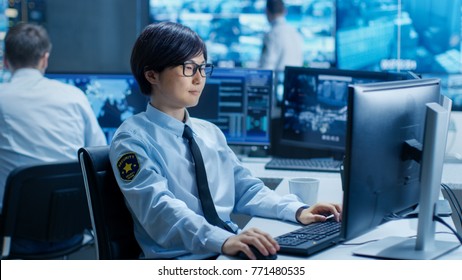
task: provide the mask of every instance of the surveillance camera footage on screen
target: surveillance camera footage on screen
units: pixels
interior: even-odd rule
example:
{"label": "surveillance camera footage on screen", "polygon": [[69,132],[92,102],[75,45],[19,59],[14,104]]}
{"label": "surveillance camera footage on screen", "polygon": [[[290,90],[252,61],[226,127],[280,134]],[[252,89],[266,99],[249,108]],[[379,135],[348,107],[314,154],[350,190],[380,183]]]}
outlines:
{"label": "surveillance camera footage on screen", "polygon": [[337,67],[345,69],[355,69],[381,71],[414,71],[418,73],[462,73],[461,40],[461,16],[462,0],[449,1],[427,0],[368,0],[362,1],[340,0],[337,3],[337,56],[338,60]]}
{"label": "surveillance camera footage on screen", "polygon": [[[150,0],[150,18],[151,22],[169,21],[182,23],[197,32],[206,43],[209,55],[209,61],[220,67],[240,67],[253,68],[257,67],[261,52],[264,33],[269,31],[270,26],[265,14],[266,0],[247,1],[235,0],[219,0],[215,1],[201,0]],[[335,0],[296,1],[292,0],[285,0],[287,12],[286,21],[295,26],[304,38],[304,65],[309,66],[321,66],[328,67],[335,64]]]}

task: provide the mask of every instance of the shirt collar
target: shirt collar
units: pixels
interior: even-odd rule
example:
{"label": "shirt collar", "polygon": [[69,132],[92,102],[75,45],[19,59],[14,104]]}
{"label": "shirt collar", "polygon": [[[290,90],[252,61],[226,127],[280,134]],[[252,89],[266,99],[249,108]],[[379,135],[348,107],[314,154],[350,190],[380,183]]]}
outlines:
{"label": "shirt collar", "polygon": [[184,123],[161,111],[154,107],[148,102],[146,113],[149,119],[153,122],[160,125],[165,129],[170,131],[178,137],[182,137],[184,129],[185,124],[193,129],[191,119],[187,110],[185,108],[185,121]]}
{"label": "shirt collar", "polygon": [[34,68],[22,68],[17,70],[12,74],[12,75],[10,80],[13,81],[16,79],[20,79],[24,77],[32,78],[36,78],[38,79],[43,77],[43,73],[39,70]]}
{"label": "shirt collar", "polygon": [[281,16],[276,18],[270,22],[271,26],[274,26],[282,24],[286,22],[286,20],[284,16]]}

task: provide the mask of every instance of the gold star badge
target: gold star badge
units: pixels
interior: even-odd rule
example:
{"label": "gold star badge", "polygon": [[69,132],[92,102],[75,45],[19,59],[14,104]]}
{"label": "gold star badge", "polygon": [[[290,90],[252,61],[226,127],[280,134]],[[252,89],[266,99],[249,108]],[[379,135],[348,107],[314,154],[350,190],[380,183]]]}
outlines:
{"label": "gold star badge", "polygon": [[132,170],[132,164],[126,163],[124,168],[123,168],[125,172],[126,173],[127,173]]}

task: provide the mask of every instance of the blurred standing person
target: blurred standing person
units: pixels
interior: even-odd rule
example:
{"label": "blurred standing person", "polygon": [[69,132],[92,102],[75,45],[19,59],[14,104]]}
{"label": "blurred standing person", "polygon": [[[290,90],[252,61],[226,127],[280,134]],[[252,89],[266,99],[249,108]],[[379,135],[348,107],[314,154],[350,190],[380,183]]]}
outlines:
{"label": "blurred standing person", "polygon": [[303,66],[303,52],[302,48],[303,44],[303,40],[301,34],[292,26],[287,23],[285,18],[287,11],[284,2],[281,0],[267,0],[266,9],[266,16],[271,26],[271,30],[265,34],[263,41],[263,47],[259,64],[260,68],[280,71],[284,70],[285,66]]}

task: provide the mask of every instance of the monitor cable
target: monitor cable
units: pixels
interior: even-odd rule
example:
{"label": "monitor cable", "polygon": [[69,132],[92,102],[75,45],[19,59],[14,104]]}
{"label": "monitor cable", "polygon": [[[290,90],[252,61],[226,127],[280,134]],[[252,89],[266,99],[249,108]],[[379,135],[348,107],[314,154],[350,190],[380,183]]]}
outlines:
{"label": "monitor cable", "polygon": [[454,228],[449,225],[445,220],[440,217],[435,215],[434,218],[434,220],[439,222],[446,226],[447,228],[451,230],[451,231],[457,238],[462,245],[462,239],[461,235],[458,234]]}
{"label": "monitor cable", "polygon": [[[434,215],[433,217],[433,221],[436,221],[441,223],[449,229],[456,237],[461,244],[462,244],[462,238],[453,227],[452,227],[438,215]],[[402,219],[411,219],[418,218],[418,213],[413,213],[402,217]],[[394,219],[398,219],[397,217]]]}
{"label": "monitor cable", "polygon": [[454,210],[456,214],[459,219],[460,224],[462,224],[462,208],[459,201],[458,200],[452,189],[447,184],[443,183],[441,185],[448,195],[449,201],[453,207]]}

